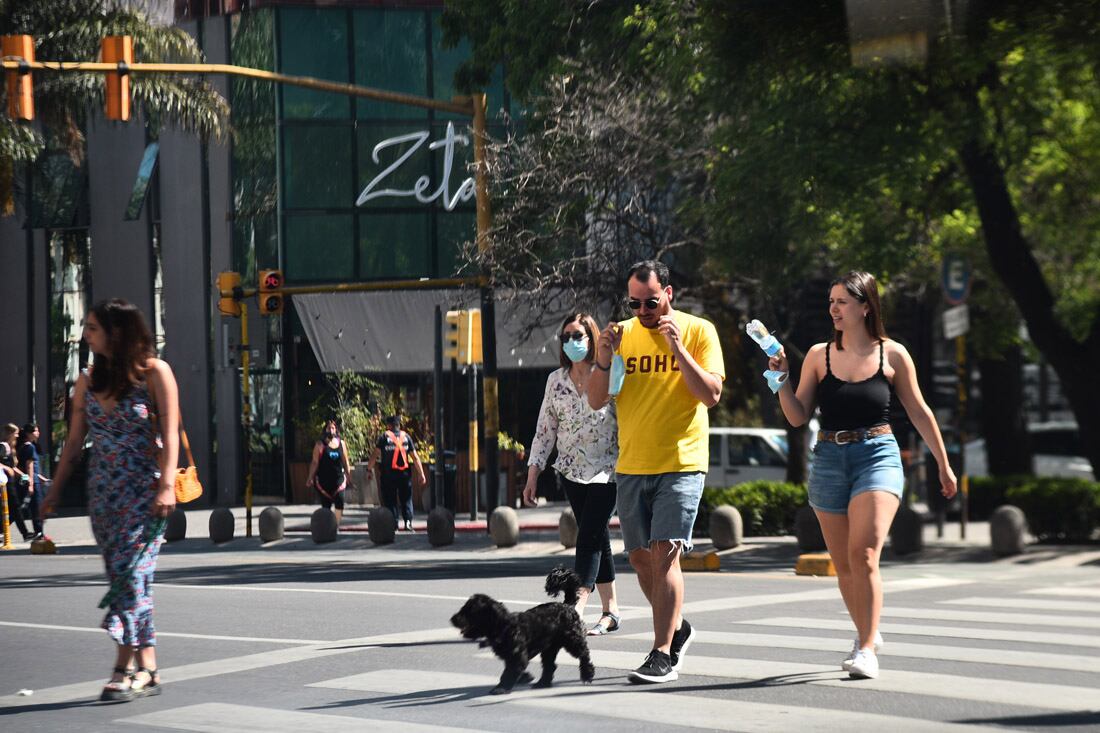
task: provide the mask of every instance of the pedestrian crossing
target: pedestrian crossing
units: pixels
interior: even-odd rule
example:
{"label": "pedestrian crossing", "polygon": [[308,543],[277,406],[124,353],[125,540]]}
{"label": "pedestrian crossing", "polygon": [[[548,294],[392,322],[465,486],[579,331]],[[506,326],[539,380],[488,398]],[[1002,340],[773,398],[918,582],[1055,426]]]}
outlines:
{"label": "pedestrian crossing", "polygon": [[[580,685],[573,657],[559,655],[555,686],[549,689],[517,688],[510,696],[487,696],[499,677],[500,661],[471,644],[460,647],[468,656],[460,667],[427,669],[394,655],[394,667],[336,677],[317,672],[301,686],[329,697],[317,705],[288,710],[230,702],[207,702],[117,718],[128,729],[215,731],[234,730],[260,733],[340,733],[353,730],[453,731],[560,730],[568,716],[582,714],[586,727],[644,730],[671,728],[765,732],[888,731],[926,733],[1005,731],[1033,720],[1062,720],[1085,729],[1100,727],[1100,640],[1096,618],[1084,614],[1097,609],[1098,585],[1039,587],[996,596],[970,595],[931,601],[924,605],[885,603],[883,669],[879,679],[853,681],[838,667],[851,645],[852,623],[832,606],[828,615],[769,615],[766,603],[737,602],[737,619],[693,609],[698,634],[676,684],[640,688],[626,683],[625,673],[639,665],[651,635],[640,630],[589,640],[598,675],[594,685]],[[391,641],[446,638],[444,629],[390,635]],[[821,600],[817,590],[794,594],[802,604]]]}

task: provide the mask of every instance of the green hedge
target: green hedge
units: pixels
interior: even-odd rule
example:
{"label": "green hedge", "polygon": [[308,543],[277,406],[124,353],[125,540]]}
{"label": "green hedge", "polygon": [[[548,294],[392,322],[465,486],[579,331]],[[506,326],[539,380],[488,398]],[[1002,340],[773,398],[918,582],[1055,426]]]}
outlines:
{"label": "green hedge", "polygon": [[1100,483],[1080,479],[1064,478],[1035,478],[1021,485],[1008,488],[1005,493],[1005,501],[1020,508],[1026,516],[1030,532],[1041,541],[1052,542],[1084,542],[1089,541],[1100,522]]}
{"label": "green hedge", "polygon": [[744,536],[768,536],[793,534],[795,514],[799,508],[807,504],[806,485],[772,481],[753,481],[726,488],[706,487],[704,491],[696,524],[696,534],[706,535],[709,531],[709,516],[718,506],[729,505],[736,507],[742,518]]}
{"label": "green hedge", "polygon": [[973,521],[987,521],[997,507],[1007,503],[1006,492],[1011,488],[1028,484],[1035,481],[1035,477],[1030,475],[969,477],[969,519]]}

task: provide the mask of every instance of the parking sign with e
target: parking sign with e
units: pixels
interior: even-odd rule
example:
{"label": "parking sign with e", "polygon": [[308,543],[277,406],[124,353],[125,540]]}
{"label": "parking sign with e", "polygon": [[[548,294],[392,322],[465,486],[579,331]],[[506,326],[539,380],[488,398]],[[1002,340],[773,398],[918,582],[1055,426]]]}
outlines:
{"label": "parking sign with e", "polygon": [[942,284],[945,298],[948,303],[954,305],[959,305],[965,302],[969,293],[970,281],[970,268],[966,259],[959,255],[947,255],[943,261],[942,278]]}

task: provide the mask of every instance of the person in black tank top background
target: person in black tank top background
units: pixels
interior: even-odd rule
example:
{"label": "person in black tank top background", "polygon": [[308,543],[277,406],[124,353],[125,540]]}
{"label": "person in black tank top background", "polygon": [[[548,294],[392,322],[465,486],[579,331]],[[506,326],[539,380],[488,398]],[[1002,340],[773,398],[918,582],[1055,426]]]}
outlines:
{"label": "person in black tank top background", "polygon": [[[903,346],[885,336],[875,278],[866,272],[851,272],[830,284],[829,313],[834,329],[832,341],[815,345],[806,354],[797,391],[788,379],[777,393],[783,413],[792,426],[805,425],[818,405],[821,410],[821,424],[811,469],[808,497],[818,519],[838,578],[839,589],[858,634],[851,651],[841,666],[854,678],[876,678],[879,674],[877,652],[883,643],[878,628],[883,603],[879,562],[885,539],[900,503],[904,481],[900,452],[888,421],[891,393],[896,394],[912,423],[931,450],[938,464],[942,495],[949,499],[956,494],[956,478],[950,466],[938,426],[920,391],[912,358]],[[787,357],[783,351],[769,360],[769,370],[788,371]]]}
{"label": "person in black tank top background", "polygon": [[306,485],[314,487],[318,494],[322,507],[334,509],[337,525],[341,522],[344,506],[344,495],[351,472],[346,446],[340,437],[336,421],[331,419],[325,423],[323,434],[315,445]]}

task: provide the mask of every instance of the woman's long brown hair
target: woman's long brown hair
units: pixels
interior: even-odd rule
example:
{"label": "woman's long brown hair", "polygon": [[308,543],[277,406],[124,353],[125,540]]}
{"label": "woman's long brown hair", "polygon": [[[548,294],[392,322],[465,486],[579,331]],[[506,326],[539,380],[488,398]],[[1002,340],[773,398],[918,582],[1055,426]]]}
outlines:
{"label": "woman's long brown hair", "polygon": [[90,386],[93,392],[100,394],[104,393],[111,398],[121,398],[134,383],[143,380],[142,374],[147,360],[156,356],[151,332],[141,312],[137,307],[122,299],[115,298],[102,301],[93,306],[91,311],[103,330],[107,343],[108,355],[95,354]]}
{"label": "woman's long brown hair", "polygon": [[[877,285],[875,279],[871,274],[861,271],[851,271],[844,276],[836,279],[830,283],[830,290],[837,285],[842,285],[850,295],[859,302],[867,305],[869,310],[864,319],[864,324],[873,341],[881,341],[888,338],[881,318],[881,309]],[[834,329],[834,338],[838,351],[843,349],[841,331]]]}

